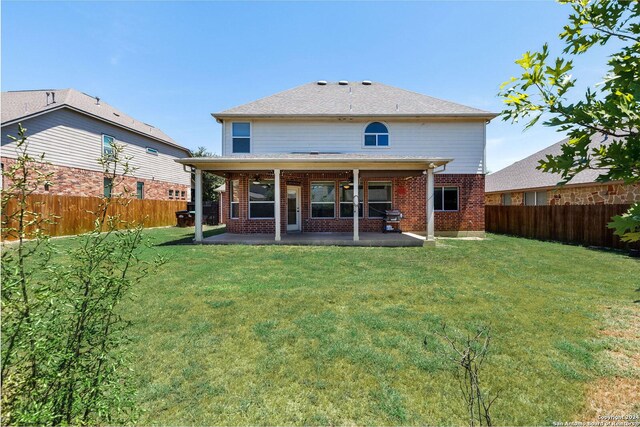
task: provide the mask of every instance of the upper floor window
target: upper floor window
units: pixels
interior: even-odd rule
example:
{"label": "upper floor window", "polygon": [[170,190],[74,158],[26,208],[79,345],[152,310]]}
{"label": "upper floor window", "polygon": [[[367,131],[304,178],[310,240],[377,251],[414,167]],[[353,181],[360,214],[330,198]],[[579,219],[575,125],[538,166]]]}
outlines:
{"label": "upper floor window", "polygon": [[386,125],[380,122],[372,122],[366,126],[364,134],[364,147],[389,147],[389,134],[388,129]]}
{"label": "upper floor window", "polygon": [[251,127],[250,122],[233,122],[232,125],[232,153],[250,153]]}
{"label": "upper floor window", "polygon": [[109,135],[104,134],[102,135],[103,155],[108,156],[112,156],[114,153],[114,148],[115,138]]}

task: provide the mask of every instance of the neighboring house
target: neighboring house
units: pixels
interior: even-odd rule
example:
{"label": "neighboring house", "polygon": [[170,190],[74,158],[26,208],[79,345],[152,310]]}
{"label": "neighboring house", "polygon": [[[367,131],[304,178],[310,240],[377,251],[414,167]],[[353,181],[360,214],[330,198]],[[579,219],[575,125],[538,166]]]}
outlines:
{"label": "neighboring house", "polygon": [[[330,82],[320,81],[307,84],[228,110],[212,114],[222,126],[222,156],[215,158],[191,158],[178,161],[196,168],[196,195],[202,170],[210,171],[227,178],[222,200],[222,219],[230,233],[274,233],[277,241],[284,232],[352,232],[356,241],[360,231],[382,232],[385,210],[398,209],[404,216],[400,227],[405,231],[426,232],[429,240],[435,235],[484,235],[485,126],[496,114],[374,82]],[[202,239],[201,230],[196,230],[196,242]]]}
{"label": "neighboring house", "polygon": [[53,173],[52,185],[38,189],[37,193],[57,194],[79,196],[98,196],[111,193],[111,184],[97,160],[112,149],[111,144],[115,142],[124,146],[124,155],[132,157],[129,163],[135,168],[123,183],[135,198],[173,200],[189,200],[191,175],[189,170],[173,160],[189,156],[189,150],[179,145],[157,128],[132,118],[101,100],[73,89],[2,92],[1,98],[2,166],[6,167],[16,158],[15,143],[7,135],[18,136],[18,122],[27,130],[30,154],[35,158],[45,153],[46,170]]}
{"label": "neighboring house", "polygon": [[[499,171],[486,176],[485,201],[486,205],[576,205],[599,204],[623,204],[640,201],[640,184],[625,185],[621,182],[596,182],[596,178],[603,172],[596,169],[588,169],[580,172],[568,183],[561,186],[556,185],[562,180],[560,174],[546,173],[536,168],[547,155],[556,155],[561,154],[561,146],[569,140],[565,139],[544,149]],[[592,138],[591,145],[609,144],[613,140],[598,134]]]}

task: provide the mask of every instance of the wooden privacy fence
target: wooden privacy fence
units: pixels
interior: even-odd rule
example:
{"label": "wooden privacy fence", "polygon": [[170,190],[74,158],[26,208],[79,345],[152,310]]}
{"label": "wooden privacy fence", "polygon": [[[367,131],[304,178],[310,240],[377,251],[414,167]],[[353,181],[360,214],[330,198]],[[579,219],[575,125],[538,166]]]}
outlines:
{"label": "wooden privacy fence", "polygon": [[[54,223],[47,225],[46,229],[50,236],[76,235],[93,229],[96,217],[89,212],[94,212],[98,209],[101,199],[97,197],[88,197],[40,194],[28,196],[28,209],[42,213],[45,217],[51,215],[58,217],[53,219]],[[143,223],[145,227],[172,226],[176,224],[176,217],[175,212],[186,208],[186,201],[176,201],[127,199],[128,204],[123,205],[115,201],[111,204],[108,210],[109,215],[120,215],[123,221]],[[9,202],[6,212],[2,212],[4,221],[5,215],[16,211],[18,201],[14,199]],[[3,229],[3,239],[5,238]]]}
{"label": "wooden privacy fence", "polygon": [[621,214],[627,211],[630,205],[626,204],[613,204],[609,205],[569,205],[547,206],[495,206],[489,205],[485,207],[485,229],[489,232],[501,234],[507,234],[543,240],[550,240],[583,245],[624,249],[637,248],[638,244],[630,245],[621,241],[607,226],[612,216]]}

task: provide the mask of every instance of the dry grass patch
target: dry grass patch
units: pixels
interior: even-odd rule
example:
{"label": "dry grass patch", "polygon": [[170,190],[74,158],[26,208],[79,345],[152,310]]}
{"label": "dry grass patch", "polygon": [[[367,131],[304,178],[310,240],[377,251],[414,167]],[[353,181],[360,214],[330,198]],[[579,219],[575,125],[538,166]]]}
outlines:
{"label": "dry grass patch", "polygon": [[638,401],[640,394],[640,379],[634,378],[628,378],[616,377],[614,378],[601,378],[589,386],[588,398],[586,414],[584,418],[589,421],[598,421],[600,416],[624,416],[640,412],[640,405]]}
{"label": "dry grass patch", "polygon": [[585,419],[598,422],[600,416],[624,416],[640,412],[640,309],[638,305],[630,302],[628,306],[614,307],[607,307],[603,310],[604,314],[604,328],[600,332],[607,347],[603,354],[603,364],[616,376],[600,378],[587,386],[587,397]]}

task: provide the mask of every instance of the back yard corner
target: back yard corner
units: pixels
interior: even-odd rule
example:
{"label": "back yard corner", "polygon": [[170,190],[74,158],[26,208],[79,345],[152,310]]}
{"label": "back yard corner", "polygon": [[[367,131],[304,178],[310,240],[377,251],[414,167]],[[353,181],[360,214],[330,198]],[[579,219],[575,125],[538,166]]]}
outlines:
{"label": "back yard corner", "polygon": [[[155,246],[145,255],[160,254],[168,261],[137,287],[134,298],[123,307],[125,317],[133,321],[131,350],[138,390],[137,399],[143,409],[140,424],[261,425],[356,424],[379,425],[402,424],[466,424],[457,380],[442,354],[446,347],[434,334],[445,321],[456,334],[470,332],[479,324],[491,324],[493,339],[485,372],[486,388],[502,391],[492,411],[495,424],[529,425],[588,418],[604,413],[639,410],[627,396],[637,395],[639,380],[639,309],[636,300],[638,260],[613,252],[493,235],[482,241],[448,241],[437,249],[263,246],[195,246],[178,244],[189,241],[190,230],[169,228],[146,231]],[[62,239],[55,244],[72,244],[73,239]],[[206,234],[221,232],[211,228]]]}

